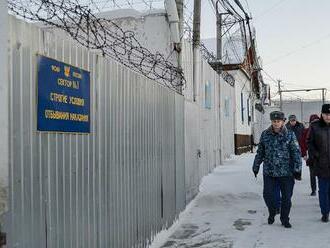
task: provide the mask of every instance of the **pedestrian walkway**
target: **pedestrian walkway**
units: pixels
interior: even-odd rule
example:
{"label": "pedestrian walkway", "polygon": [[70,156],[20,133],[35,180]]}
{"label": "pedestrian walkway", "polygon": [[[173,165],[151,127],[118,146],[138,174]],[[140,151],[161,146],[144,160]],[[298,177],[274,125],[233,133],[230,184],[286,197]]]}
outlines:
{"label": "pedestrian walkway", "polygon": [[268,213],[262,198],[262,179],[261,172],[256,181],[251,170],[254,154],[246,154],[227,161],[224,166],[219,167],[210,175],[204,178],[200,187],[200,194],[188,206],[186,210],[180,216],[179,220],[169,229],[156,236],[151,248],[178,248],[190,247],[213,248],[294,248],[323,248],[330,247],[330,223],[323,223],[319,220],[321,216],[318,204],[318,198],[310,195],[308,168],[303,164],[303,180],[295,184],[293,200],[293,206],[291,210],[290,221],[293,227],[289,230],[281,226],[278,214],[273,225],[267,225]]}

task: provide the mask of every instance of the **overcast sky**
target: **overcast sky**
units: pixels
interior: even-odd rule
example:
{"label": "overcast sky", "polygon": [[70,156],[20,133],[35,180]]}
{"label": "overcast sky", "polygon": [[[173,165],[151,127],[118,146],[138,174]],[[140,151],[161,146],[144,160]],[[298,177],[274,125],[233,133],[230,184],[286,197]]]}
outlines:
{"label": "overcast sky", "polygon": [[[253,24],[256,29],[258,50],[263,60],[263,69],[274,78],[283,80],[283,85],[286,89],[290,89],[324,87],[329,89],[327,98],[330,98],[330,79],[328,75],[330,71],[330,30],[329,26],[330,22],[330,0],[325,0],[240,0],[247,10],[252,13]],[[202,38],[208,38],[215,37],[215,16],[208,0],[202,0]],[[313,92],[303,96],[307,98],[320,97],[320,93]],[[264,74],[265,81],[270,84],[273,90],[276,91],[274,83]]]}

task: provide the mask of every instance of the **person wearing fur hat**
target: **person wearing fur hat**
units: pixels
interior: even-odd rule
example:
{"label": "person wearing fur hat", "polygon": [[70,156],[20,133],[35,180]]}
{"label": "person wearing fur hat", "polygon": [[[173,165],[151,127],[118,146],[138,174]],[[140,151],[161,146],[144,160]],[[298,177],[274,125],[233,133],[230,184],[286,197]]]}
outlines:
{"label": "person wearing fur hat", "polygon": [[256,178],[259,171],[260,166],[263,162],[263,196],[269,212],[268,224],[273,224],[275,220],[276,210],[275,188],[277,184],[280,186],[281,196],[281,202],[280,219],[284,227],[291,228],[291,225],[289,221],[289,215],[291,207],[291,200],[294,184],[294,179],[301,180],[301,167],[302,163],[300,150],[298,142],[294,133],[286,128],[284,124],[285,122],[284,113],[279,111],[270,112],[271,126],[262,132],[252,170]]}
{"label": "person wearing fur hat", "polygon": [[308,139],[308,151],[313,163],[315,175],[318,177],[319,195],[319,202],[322,216],[321,221],[324,222],[329,222],[330,200],[330,104],[323,104],[321,112],[321,116],[319,121],[313,122],[310,127],[310,131]]}

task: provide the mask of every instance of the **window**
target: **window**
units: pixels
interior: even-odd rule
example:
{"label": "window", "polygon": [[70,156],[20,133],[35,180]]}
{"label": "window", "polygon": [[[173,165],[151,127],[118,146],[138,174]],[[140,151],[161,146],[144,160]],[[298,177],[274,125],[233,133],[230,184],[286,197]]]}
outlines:
{"label": "window", "polygon": [[230,110],[230,104],[229,106],[230,102],[230,100],[227,96],[225,99],[224,106],[225,117],[229,117],[230,113],[229,108]]}
{"label": "window", "polygon": [[242,91],[241,93],[241,116],[242,124],[244,124],[244,97]]}
{"label": "window", "polygon": [[211,90],[211,84],[208,80],[205,85],[205,98],[204,107],[207,109],[211,109],[212,105]]}
{"label": "window", "polygon": [[251,122],[250,109],[250,100],[248,97],[247,102],[247,114],[248,120],[248,124],[249,126]]}

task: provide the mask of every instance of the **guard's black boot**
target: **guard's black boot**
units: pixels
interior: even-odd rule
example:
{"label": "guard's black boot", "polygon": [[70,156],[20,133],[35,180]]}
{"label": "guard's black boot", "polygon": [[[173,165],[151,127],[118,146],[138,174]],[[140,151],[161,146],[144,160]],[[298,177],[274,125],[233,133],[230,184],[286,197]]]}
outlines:
{"label": "guard's black boot", "polygon": [[326,215],[322,215],[321,221],[326,223],[329,222],[329,214],[324,214]]}
{"label": "guard's black boot", "polygon": [[289,221],[285,222],[282,222],[282,225],[286,228],[291,228],[292,226],[289,222]]}
{"label": "guard's black boot", "polygon": [[314,191],[312,191],[310,195],[312,196],[316,196],[316,192]]}
{"label": "guard's black boot", "polygon": [[289,218],[281,218],[281,222],[284,227],[287,228],[291,228],[292,227],[289,221]]}
{"label": "guard's black boot", "polygon": [[269,225],[273,224],[275,220],[275,216],[273,215],[269,215],[268,219],[268,223]]}

